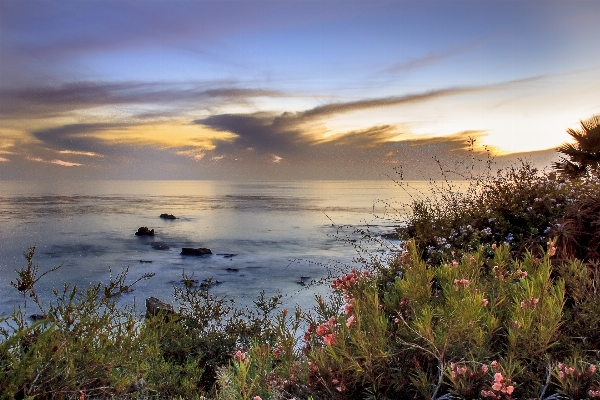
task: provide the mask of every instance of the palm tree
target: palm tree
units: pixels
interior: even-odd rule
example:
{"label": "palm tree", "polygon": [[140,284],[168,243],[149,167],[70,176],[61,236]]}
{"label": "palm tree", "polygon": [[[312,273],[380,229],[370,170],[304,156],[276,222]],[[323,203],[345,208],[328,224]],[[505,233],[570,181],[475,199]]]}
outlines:
{"label": "palm tree", "polygon": [[556,150],[570,158],[561,157],[559,161],[554,164],[554,168],[558,170],[559,172],[572,177],[582,176],[591,171],[600,169],[600,115],[597,115],[585,121],[581,121],[581,129],[573,129],[569,128],[567,132],[575,141],[575,143],[565,143]]}

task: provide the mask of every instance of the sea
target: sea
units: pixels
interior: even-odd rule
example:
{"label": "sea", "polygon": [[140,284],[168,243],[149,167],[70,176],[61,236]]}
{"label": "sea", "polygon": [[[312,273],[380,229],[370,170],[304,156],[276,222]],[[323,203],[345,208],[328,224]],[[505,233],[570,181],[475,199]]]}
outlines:
{"label": "sea", "polygon": [[[143,313],[146,298],[153,296],[174,303],[174,288],[183,286],[184,276],[199,285],[211,279],[210,292],[217,296],[234,299],[239,306],[252,305],[262,291],[267,296],[282,294],[282,307],[310,309],[315,303],[314,295],[328,295],[330,279],[353,268],[364,268],[364,258],[387,258],[399,249],[400,241],[383,236],[402,224],[407,204],[411,203],[411,195],[392,180],[358,181],[274,181],[252,182],[224,181],[0,181],[0,317],[6,317],[23,304],[23,296],[10,284],[17,279],[16,270],[27,266],[23,253],[35,245],[33,262],[38,268],[38,275],[58,266],[57,270],[46,275],[36,284],[36,292],[45,303],[53,301],[52,289],[62,290],[65,284],[85,288],[98,282],[107,283],[111,278],[128,269],[127,284],[149,273],[155,276],[136,283],[133,291],[119,296],[118,302],[135,306],[136,312]],[[211,249],[212,254],[198,257],[181,254],[183,247]],[[139,227],[154,229],[154,236],[135,236]],[[421,192],[427,191],[427,182],[411,182],[412,187]],[[173,214],[177,219],[160,218],[161,214]],[[29,300],[27,313],[36,313]]]}

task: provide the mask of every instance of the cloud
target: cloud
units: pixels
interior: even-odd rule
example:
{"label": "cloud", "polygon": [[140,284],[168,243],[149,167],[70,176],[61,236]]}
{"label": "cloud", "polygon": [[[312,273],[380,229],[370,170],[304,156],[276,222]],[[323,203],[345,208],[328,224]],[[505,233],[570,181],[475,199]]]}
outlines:
{"label": "cloud", "polygon": [[359,149],[373,147],[378,147],[387,142],[395,141],[402,136],[395,127],[388,125],[384,125],[380,126],[375,126],[362,130],[355,130],[330,137],[324,140],[323,143],[325,143],[337,146],[345,146]]}
{"label": "cloud", "polygon": [[10,162],[10,160],[3,157],[0,157],[0,162]]}
{"label": "cloud", "polygon": [[117,152],[123,152],[125,146],[155,146],[161,148],[180,148],[182,152],[186,150],[195,151],[197,155],[204,151],[214,149],[219,142],[226,142],[234,140],[236,136],[226,132],[220,132],[183,121],[165,121],[166,122],[136,124],[132,123],[102,123],[70,124],[32,132],[34,137],[48,147],[53,149],[70,148],[70,152],[86,155],[97,154],[113,154]]}
{"label": "cloud", "polygon": [[385,72],[392,73],[398,73],[411,71],[417,69],[419,69],[433,65],[450,58],[467,52],[481,46],[483,43],[488,41],[496,35],[489,35],[441,51],[433,51],[424,56],[411,59],[397,63],[385,69]]}
{"label": "cloud", "polygon": [[[151,104],[161,106],[179,104],[194,104],[197,108],[200,101],[206,101],[205,107],[217,102],[244,102],[251,98],[268,97],[278,98],[292,96],[281,91],[227,86],[220,86],[222,82],[204,83],[188,83],[184,84],[161,82],[84,82],[67,83],[56,86],[43,86],[12,88],[0,88],[0,115],[10,118],[30,116],[39,118],[51,115],[59,115],[74,111],[98,107],[140,104]],[[161,111],[159,115],[164,116],[165,112]]]}
{"label": "cloud", "polygon": [[198,161],[202,159],[206,156],[206,152],[196,149],[192,149],[188,150],[185,150],[177,151],[176,154],[186,156]]}
{"label": "cloud", "polygon": [[47,146],[55,149],[66,148],[75,149],[73,151],[81,153],[92,153],[96,154],[105,152],[91,151],[104,145],[91,135],[101,132],[105,132],[116,129],[128,128],[129,124],[111,123],[80,123],[78,124],[70,124],[36,131],[32,132],[33,137],[42,142]]}
{"label": "cloud", "polygon": [[70,162],[56,159],[57,160],[50,160],[50,161],[42,159],[43,158],[32,156],[27,156],[26,159],[37,162],[43,163],[54,164],[62,166],[69,167],[81,166],[84,164]]}
{"label": "cloud", "polygon": [[86,151],[80,151],[66,150],[62,150],[58,153],[64,154],[83,155],[93,157],[103,157],[103,155],[97,153]]}
{"label": "cloud", "polygon": [[324,118],[339,114],[376,108],[409,104],[437,99],[442,97],[459,95],[477,91],[488,90],[489,86],[479,87],[449,88],[407,95],[334,103],[319,106],[300,112],[285,112],[280,114],[266,113],[240,114],[219,114],[196,120],[193,122],[218,131],[236,133],[237,139],[217,146],[219,150],[228,151],[254,148],[263,152],[288,154],[301,151],[308,151],[308,147],[327,144],[359,148],[377,146],[390,141],[406,140],[411,137],[405,133],[400,134],[396,126],[388,125],[377,125],[365,129],[339,133],[325,138],[323,134],[326,129],[319,121]]}
{"label": "cloud", "polygon": [[51,160],[50,163],[68,167],[78,166],[82,166],[82,164],[78,163],[69,162],[61,160]]}

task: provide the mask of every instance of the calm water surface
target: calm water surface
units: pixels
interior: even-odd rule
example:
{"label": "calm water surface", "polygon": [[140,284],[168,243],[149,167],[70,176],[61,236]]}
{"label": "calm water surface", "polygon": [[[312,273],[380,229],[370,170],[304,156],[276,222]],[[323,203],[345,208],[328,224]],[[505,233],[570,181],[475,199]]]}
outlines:
{"label": "calm water surface", "polygon": [[[180,285],[183,272],[200,281],[210,277],[222,283],[211,288],[214,293],[235,298],[238,302],[248,304],[262,289],[269,295],[282,292],[286,306],[311,305],[314,294],[328,291],[326,286],[305,288],[298,283],[302,276],[310,276],[306,281],[326,277],[330,268],[351,268],[356,254],[354,243],[343,240],[354,228],[369,228],[375,235],[392,231],[401,215],[394,212],[410,199],[392,181],[309,181],[287,182],[171,181],[109,181],[52,183],[0,181],[0,315],[7,315],[22,299],[9,282],[16,278],[15,270],[26,265],[23,253],[29,246],[36,245],[35,261],[43,271],[62,264],[59,270],[45,277],[37,289],[46,300],[52,288],[60,288],[66,282],[83,286],[109,279],[109,267],[116,273],[128,266],[130,281],[150,271],[157,276],[138,284],[136,290],[119,300],[123,302],[135,302],[142,310],[144,298],[153,296],[172,301],[173,285]],[[181,256],[181,247],[208,247],[215,254],[205,257]],[[155,237],[138,237],[133,234],[143,225],[156,230]],[[165,220],[158,218],[161,213],[175,214],[177,220]],[[414,182],[417,187],[427,188],[425,182]],[[156,245],[168,246],[168,250],[155,250]]]}

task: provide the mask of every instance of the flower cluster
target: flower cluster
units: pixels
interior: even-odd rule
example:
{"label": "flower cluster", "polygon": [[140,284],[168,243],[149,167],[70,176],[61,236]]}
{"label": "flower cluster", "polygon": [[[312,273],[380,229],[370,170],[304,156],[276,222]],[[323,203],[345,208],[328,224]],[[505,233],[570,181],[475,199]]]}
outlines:
{"label": "flower cluster", "polygon": [[528,275],[529,274],[525,271],[520,270],[522,269],[518,269],[513,273],[513,277],[517,278],[518,279],[523,279],[527,277]]}
{"label": "flower cluster", "polygon": [[468,367],[462,364],[451,362],[450,365],[450,374],[453,380],[462,377],[470,378],[474,376],[484,375],[489,371],[488,366],[484,364],[480,367],[478,371],[473,371]]}
{"label": "flower cluster", "polygon": [[458,394],[467,398],[473,398],[478,394],[483,382],[483,378],[487,375],[489,369],[487,365],[484,364],[477,368],[472,369],[468,366],[462,363],[457,363],[451,362],[449,368],[449,377],[452,384],[452,391],[456,394]]}
{"label": "flower cluster", "polygon": [[240,363],[248,364],[249,360],[249,359],[245,353],[239,350],[234,354],[233,359]]}
{"label": "flower cluster", "polygon": [[338,279],[334,280],[331,286],[334,290],[342,290],[347,293],[347,289],[359,282],[361,278],[369,276],[369,271],[365,271],[361,272],[353,269],[349,274],[345,275]]}
{"label": "flower cluster", "polygon": [[597,370],[596,364],[589,364],[585,370],[581,371],[573,366],[569,366],[563,363],[559,362],[557,365],[558,377],[560,381],[565,381],[572,378],[576,379],[585,378],[590,378]]}
{"label": "flower cluster", "polygon": [[510,278],[513,279],[524,279],[528,277],[528,272],[520,269],[518,269],[512,273],[508,273],[510,272],[504,270],[498,266],[497,265],[492,268],[495,277],[500,280],[505,281]]}
{"label": "flower cluster", "polygon": [[320,325],[316,329],[316,334],[322,337],[325,344],[331,346],[335,344],[336,336],[334,331],[336,320],[333,316],[325,323]]}
{"label": "flower cluster", "polygon": [[454,282],[457,288],[464,288],[470,284],[470,281],[466,279],[462,278],[464,279],[455,279]]}
{"label": "flower cluster", "polygon": [[[354,312],[354,299],[349,291],[351,287],[358,283],[361,279],[369,276],[371,272],[367,271],[360,272],[355,269],[338,279],[334,280],[331,286],[334,290],[341,290],[344,294],[344,298],[346,302],[344,306],[344,314],[349,316],[346,322],[346,327],[351,327],[356,321],[356,316],[352,315]],[[320,325],[317,329],[317,334],[323,337],[324,342],[329,345],[335,343],[335,337],[331,331],[331,319],[326,324]],[[328,332],[325,334],[321,333]]]}
{"label": "flower cluster", "polygon": [[590,398],[600,398],[600,392],[597,387],[593,387],[597,382],[594,383],[594,376],[597,370],[597,366],[594,364],[588,364],[587,367],[580,369],[574,366],[559,362],[556,367],[555,374],[562,388],[565,393],[579,398],[582,394],[587,392]]}
{"label": "flower cluster", "polygon": [[498,365],[498,361],[492,361],[491,366],[495,372],[493,382],[488,390],[482,390],[480,395],[484,398],[489,399],[512,399],[511,395],[513,394],[515,388],[513,382],[509,379],[503,376],[502,372],[499,371]]}
{"label": "flower cluster", "polygon": [[499,371],[494,374],[494,381],[491,386],[491,390],[482,390],[481,393],[482,397],[489,399],[501,399],[506,398],[510,399],[512,394],[514,391],[514,386],[511,380],[504,377]]}
{"label": "flower cluster", "polygon": [[531,299],[523,300],[520,303],[521,308],[524,309],[532,309],[536,307],[539,302],[539,298],[529,298]]}

